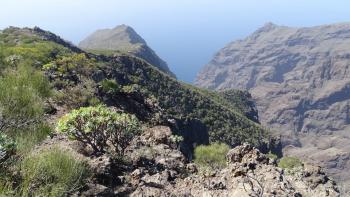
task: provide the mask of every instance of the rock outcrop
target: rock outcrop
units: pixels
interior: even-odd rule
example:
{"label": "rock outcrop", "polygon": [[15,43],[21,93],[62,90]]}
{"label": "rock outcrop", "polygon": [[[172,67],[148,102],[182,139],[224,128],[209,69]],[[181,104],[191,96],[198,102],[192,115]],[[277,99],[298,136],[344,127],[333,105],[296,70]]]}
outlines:
{"label": "rock outcrop", "polygon": [[227,157],[227,167],[223,169],[217,169],[209,173],[201,173],[196,165],[190,162],[179,149],[178,145],[171,140],[172,131],[167,126],[157,126],[145,130],[143,134],[135,138],[126,151],[127,163],[117,161],[106,155],[91,157],[84,155],[83,147],[79,150],[78,144],[67,141],[67,138],[58,136],[43,143],[43,147],[62,146],[68,151],[76,152],[78,158],[86,160],[93,172],[93,177],[85,187],[74,195],[79,196],[174,196],[235,196],[239,197],[250,196],[340,196],[336,184],[325,175],[320,168],[309,165],[296,169],[286,171],[277,167],[275,159],[270,159],[255,148],[248,144],[238,146],[228,152]]}
{"label": "rock outcrop", "polygon": [[212,61],[199,73],[195,82],[197,86],[220,90],[233,88],[249,90],[257,104],[261,123],[284,136],[284,154],[300,157],[307,161],[321,165],[326,168],[328,172],[349,186],[350,182],[350,151],[349,141],[350,136],[350,24],[346,23],[306,28],[292,28],[268,23],[245,39],[236,41],[229,44],[217,53]]}
{"label": "rock outcrop", "polygon": [[134,29],[126,25],[120,25],[112,29],[106,29],[98,30],[89,36],[79,43],[79,47],[83,49],[92,50],[96,50],[102,52],[107,50],[117,52],[128,53],[135,56],[143,59],[152,65],[155,66],[164,72],[174,77],[175,76],[168,67],[167,63],[163,60],[149,47],[144,39],[139,35],[138,35]]}
{"label": "rock outcrop", "polygon": [[[268,158],[257,149],[247,144],[242,145],[230,150],[227,155],[227,160],[228,166],[221,170],[216,170],[209,174],[203,174],[199,173],[195,164],[186,162],[186,160],[181,153],[173,149],[168,145],[160,143],[165,142],[169,139],[171,132],[163,132],[168,129],[161,127],[157,127],[152,129],[137,141],[147,142],[140,147],[153,148],[153,156],[148,158],[148,164],[158,166],[158,170],[151,170],[145,166],[139,167],[130,174],[135,190],[129,195],[134,196],[235,196],[239,197],[246,196],[339,196],[335,183],[331,180],[317,167],[306,167],[302,169],[295,169],[294,171],[286,172],[282,169],[277,167],[275,161]],[[132,148],[134,154],[143,149]],[[140,159],[131,159],[134,161],[140,161]],[[163,134],[156,134],[161,131]],[[145,144],[152,145],[149,147]],[[168,134],[168,137],[163,137]]]}

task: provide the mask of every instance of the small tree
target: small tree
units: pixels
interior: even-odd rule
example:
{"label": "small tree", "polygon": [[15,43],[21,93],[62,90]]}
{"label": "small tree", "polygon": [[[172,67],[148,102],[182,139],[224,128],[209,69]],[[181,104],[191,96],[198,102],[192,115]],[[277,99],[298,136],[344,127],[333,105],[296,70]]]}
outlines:
{"label": "small tree", "polygon": [[195,159],[194,162],[201,167],[203,167],[213,169],[222,168],[226,166],[226,155],[229,150],[229,146],[225,144],[219,143],[215,143],[207,146],[202,145],[197,147],[196,148],[194,152]]}
{"label": "small tree", "polygon": [[57,126],[57,130],[60,132],[67,133],[70,138],[80,141],[89,146],[93,149],[95,153],[104,153],[110,145],[118,155],[123,155],[125,149],[133,137],[140,132],[139,122],[135,116],[123,113],[117,113],[104,106],[100,105],[96,107],[84,107],[77,110],[74,110],[60,119]]}

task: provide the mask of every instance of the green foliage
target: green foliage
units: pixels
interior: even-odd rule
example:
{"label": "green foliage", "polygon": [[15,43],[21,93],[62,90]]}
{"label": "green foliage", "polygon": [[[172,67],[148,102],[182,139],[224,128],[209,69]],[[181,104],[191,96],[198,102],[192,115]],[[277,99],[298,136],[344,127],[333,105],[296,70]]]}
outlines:
{"label": "green foliage", "polygon": [[3,162],[10,157],[10,156],[14,154],[16,147],[16,143],[10,138],[7,135],[0,133],[0,163],[2,166],[2,162]]}
{"label": "green foliage", "polygon": [[184,139],[182,136],[176,135],[171,135],[170,137],[170,141],[177,144],[181,143]]}
{"label": "green foliage", "polygon": [[122,92],[130,94],[132,93],[139,92],[141,91],[141,87],[139,85],[135,84],[129,84],[131,85],[126,85],[122,87]]}
{"label": "green foliage", "polygon": [[117,83],[115,80],[110,80],[106,79],[101,82],[101,85],[103,92],[110,94],[114,94],[120,92],[121,88]]}
{"label": "green foliage", "polygon": [[49,71],[53,72],[57,72],[61,74],[72,74],[72,72],[77,72],[80,74],[86,74],[86,73],[89,69],[93,68],[95,64],[95,60],[93,59],[87,58],[85,54],[81,53],[82,54],[72,54],[68,56],[59,57],[59,58],[47,64],[43,65],[43,69]]}
{"label": "green foliage", "polygon": [[4,197],[15,196],[15,192],[10,184],[9,184],[5,182],[1,182],[0,180],[0,197]]}
{"label": "green foliage", "polygon": [[17,146],[17,153],[21,155],[24,155],[28,153],[38,144],[47,138],[52,132],[52,130],[50,126],[46,124],[42,123],[33,126],[23,131],[19,130],[20,131],[16,131],[15,139]]}
{"label": "green foliage", "polygon": [[194,156],[195,156],[194,162],[202,168],[207,169],[213,170],[216,169],[220,169],[226,166],[226,155],[229,150],[230,149],[228,145],[220,143],[214,143],[212,144],[207,146],[203,145],[201,145],[195,148],[194,152]]}
{"label": "green foliage", "polygon": [[89,174],[89,170],[86,164],[78,159],[68,151],[58,147],[54,147],[50,149],[44,150],[40,152],[29,156],[23,160],[21,167],[21,173],[23,180],[23,182],[20,189],[23,196],[66,196],[81,188]]}
{"label": "green foliage", "polygon": [[[221,93],[200,89],[187,84],[181,83],[170,77],[158,71],[158,70],[144,62],[130,57],[124,58],[126,62],[130,62],[126,65],[121,63],[115,63],[112,68],[108,66],[103,68],[106,70],[112,69],[112,72],[117,72],[128,78],[116,82],[123,85],[123,92],[133,92],[130,87],[135,85],[141,94],[146,98],[153,96],[155,97],[160,108],[165,110],[162,113],[162,117],[168,117],[182,119],[198,119],[207,126],[209,133],[210,142],[221,142],[232,145],[239,144],[243,142],[247,142],[257,147],[265,146],[269,143],[270,137],[269,132],[255,122],[249,119],[243,111],[250,111],[251,106],[246,105],[240,109],[234,105],[236,101],[240,106],[242,102],[236,99],[229,99],[222,96]],[[125,81],[131,81],[126,84]],[[119,78],[113,78],[116,80]]]}
{"label": "green foliage", "polygon": [[51,78],[53,85],[56,89],[60,90],[55,97],[56,101],[66,106],[71,109],[92,105],[96,105],[100,101],[95,96],[97,84],[90,78],[92,72],[96,65],[96,60],[89,58],[83,53],[79,54],[70,54],[69,56],[65,56],[59,57],[53,61],[49,63],[44,65],[43,68],[45,71]]}
{"label": "green foliage", "polygon": [[276,159],[274,160],[278,159],[278,156],[270,151],[268,154],[266,154],[267,157],[271,159]]}
{"label": "green foliage", "polygon": [[65,55],[70,53],[68,49],[56,43],[44,40],[38,36],[34,34],[28,29],[9,28],[0,33],[0,56],[2,65],[6,64],[7,62],[3,60],[11,56],[15,55],[21,58],[26,65],[32,65],[39,66],[45,64],[49,62],[57,56],[61,55]]}
{"label": "green foliage", "polygon": [[134,136],[140,132],[140,126],[136,117],[128,114],[114,112],[106,107],[100,105],[96,107],[86,107],[71,111],[60,119],[57,125],[57,131],[67,133],[70,138],[80,141],[91,147],[95,153],[104,153],[110,144],[113,147],[115,152],[119,155],[124,155],[124,150]]}
{"label": "green foliage", "polygon": [[247,91],[237,90],[231,89],[233,90],[226,90],[221,92],[217,92],[215,93],[219,96],[220,100],[219,102],[224,103],[227,105],[232,106],[232,108],[237,110],[239,112],[244,115],[248,118],[253,121],[258,122],[258,113],[255,107],[255,105],[250,93]]}
{"label": "green foliage", "polygon": [[291,169],[302,166],[304,164],[300,161],[301,160],[295,157],[283,157],[279,160],[278,165],[279,167],[285,169]]}
{"label": "green foliage", "polygon": [[6,129],[13,128],[22,128],[31,124],[41,119],[41,117],[44,113],[43,108],[43,103],[45,98],[49,97],[51,92],[49,83],[42,73],[34,70],[28,66],[21,66],[14,70],[9,70],[5,72],[4,76],[0,77],[0,116],[2,116],[2,121],[0,121],[0,128]]}
{"label": "green foliage", "polygon": [[[95,93],[96,89],[95,88],[96,85],[92,80],[86,79],[80,83],[76,84],[68,84],[62,85],[63,87],[61,90],[56,92],[54,99],[59,103],[66,106],[67,108],[72,109],[88,106],[93,106],[99,103],[100,102],[98,98],[96,98]],[[56,87],[57,85],[57,80],[55,85]]]}

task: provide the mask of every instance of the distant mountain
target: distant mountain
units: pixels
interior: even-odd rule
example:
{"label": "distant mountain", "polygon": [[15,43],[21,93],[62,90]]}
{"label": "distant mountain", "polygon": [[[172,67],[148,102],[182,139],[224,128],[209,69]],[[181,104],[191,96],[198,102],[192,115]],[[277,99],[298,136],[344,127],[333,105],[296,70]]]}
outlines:
{"label": "distant mountain", "polygon": [[112,29],[106,29],[98,30],[89,36],[79,43],[79,47],[86,50],[92,50],[99,53],[112,53],[117,52],[124,53],[128,53],[140,58],[144,59],[144,60],[160,69],[162,71],[174,77],[175,76],[168,67],[167,63],[160,58],[147,44],[145,40],[139,35],[138,35],[134,29],[126,25],[120,25]]}
{"label": "distant mountain", "polygon": [[263,124],[275,130],[284,136],[284,153],[301,157],[310,162],[316,163],[325,167],[339,179],[350,182],[350,64],[350,23],[337,24],[305,28],[294,28],[268,23],[245,39],[232,42],[218,52],[213,59],[200,71],[194,83],[200,87],[219,90],[235,88],[249,90],[257,103],[260,120]]}

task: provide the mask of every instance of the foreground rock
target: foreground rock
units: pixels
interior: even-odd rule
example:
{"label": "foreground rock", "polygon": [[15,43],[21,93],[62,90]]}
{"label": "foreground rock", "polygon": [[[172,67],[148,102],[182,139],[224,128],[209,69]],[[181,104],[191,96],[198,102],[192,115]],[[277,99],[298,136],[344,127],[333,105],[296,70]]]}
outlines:
{"label": "foreground rock", "polygon": [[76,152],[77,158],[86,159],[93,172],[93,177],[82,191],[75,194],[77,196],[188,196],[235,196],[240,197],[247,196],[339,196],[335,183],[324,174],[319,167],[306,166],[302,169],[295,169],[287,172],[282,169],[277,167],[275,161],[268,158],[258,150],[248,144],[236,147],[228,152],[227,157],[227,167],[223,169],[205,173],[202,173],[195,164],[188,162],[185,157],[179,150],[179,145],[170,140],[172,133],[169,127],[161,126],[157,126],[153,128],[148,129],[140,136],[135,139],[126,151],[127,156],[129,161],[126,163],[114,160],[106,155],[91,158],[86,156],[86,152],[76,143],[69,142],[66,138],[59,136],[42,144],[46,147],[52,147],[54,144],[64,146],[68,150]]}
{"label": "foreground rock", "polygon": [[214,58],[197,76],[196,85],[212,89],[229,89],[233,88],[248,89],[252,94],[257,103],[261,123],[285,136],[284,145],[284,152],[288,155],[293,155],[326,168],[328,172],[343,182],[348,188],[350,184],[350,164],[349,160],[350,120],[349,111],[350,107],[350,24],[346,23],[306,28],[294,28],[276,25],[269,23],[264,26],[245,39],[233,42],[218,52]]}
{"label": "foreground rock", "polygon": [[179,151],[180,145],[170,140],[172,133],[169,127],[157,126],[147,130],[133,141],[126,151],[126,161],[116,160],[107,155],[96,157],[91,157],[87,148],[74,141],[69,141],[66,136],[59,135],[45,141],[37,150],[59,146],[75,154],[77,159],[85,160],[91,168],[92,175],[85,187],[72,196],[152,196],[156,197],[165,196],[234,196],[241,197],[250,196],[339,196],[336,184],[323,173],[320,167],[307,165],[302,168],[285,171],[277,166],[275,160],[268,158],[257,149],[247,144],[242,145],[230,150],[227,155],[227,167],[223,169],[203,172],[193,163],[188,162],[183,153]]}
{"label": "foreground rock", "polygon": [[246,144],[245,145],[236,147],[229,152],[227,156],[228,165],[224,170],[213,172],[213,174],[207,175],[192,174],[184,178],[178,178],[173,181],[166,181],[167,174],[156,174],[151,176],[147,175],[144,176],[145,184],[139,186],[130,196],[224,196],[235,196],[240,197],[247,196],[340,196],[333,181],[329,180],[327,176],[317,168],[296,169],[295,171],[288,173],[277,167],[274,162],[270,160],[256,149]]}

